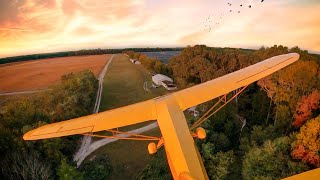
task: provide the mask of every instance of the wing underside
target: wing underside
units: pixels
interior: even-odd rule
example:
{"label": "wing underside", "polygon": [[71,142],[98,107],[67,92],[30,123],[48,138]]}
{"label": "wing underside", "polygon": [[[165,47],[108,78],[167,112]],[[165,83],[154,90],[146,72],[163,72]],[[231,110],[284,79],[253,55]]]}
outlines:
{"label": "wing underside", "polygon": [[26,140],[33,140],[51,138],[71,135],[102,131],[103,130],[111,129],[129,125],[156,119],[154,111],[154,100],[149,100],[143,102],[127,106],[120,108],[99,113],[70,120],[60,122],[46,125],[33,130],[25,134],[23,138]]}

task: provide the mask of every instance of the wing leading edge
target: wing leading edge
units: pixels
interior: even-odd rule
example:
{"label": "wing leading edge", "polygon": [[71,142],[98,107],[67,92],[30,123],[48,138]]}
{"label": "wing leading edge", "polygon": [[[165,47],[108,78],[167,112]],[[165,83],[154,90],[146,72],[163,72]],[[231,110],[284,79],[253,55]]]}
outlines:
{"label": "wing leading edge", "polygon": [[208,101],[215,98],[223,95],[244,86],[248,85],[273,73],[291,64],[299,59],[300,55],[296,53],[291,53],[273,57],[255,64],[247,67],[226,75],[209,81],[196,86],[179,91],[174,94],[182,110],[186,110],[186,109]]}

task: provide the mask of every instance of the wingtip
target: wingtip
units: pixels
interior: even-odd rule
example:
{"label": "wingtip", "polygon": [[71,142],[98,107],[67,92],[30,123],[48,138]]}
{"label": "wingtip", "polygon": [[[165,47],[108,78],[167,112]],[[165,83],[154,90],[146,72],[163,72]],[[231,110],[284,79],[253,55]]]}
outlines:
{"label": "wingtip", "polygon": [[34,140],[34,138],[32,138],[32,135],[34,130],[30,130],[32,131],[29,131],[23,135],[23,138],[25,141]]}
{"label": "wingtip", "polygon": [[297,60],[299,60],[300,56],[300,54],[296,53],[290,53],[289,55],[296,59]]}

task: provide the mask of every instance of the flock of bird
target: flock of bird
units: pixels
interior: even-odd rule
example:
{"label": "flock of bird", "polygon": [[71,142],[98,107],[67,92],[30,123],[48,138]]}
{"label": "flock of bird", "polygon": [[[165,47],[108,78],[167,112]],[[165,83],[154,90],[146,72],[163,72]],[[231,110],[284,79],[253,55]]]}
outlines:
{"label": "flock of bird", "polygon": [[[220,24],[222,21],[223,17],[227,15],[226,13],[220,13],[220,15],[216,16],[215,20],[213,17],[213,15],[209,15],[205,20],[203,23],[205,27],[205,29],[203,30],[208,30],[210,33],[214,26],[214,25],[216,26]],[[230,7],[232,7],[232,3],[228,2],[227,5]],[[230,9],[229,8],[229,13],[232,13],[233,11],[233,9]],[[233,12],[241,13],[241,11],[239,10],[237,10]],[[240,8],[243,8],[244,7],[243,4],[240,4]],[[252,5],[248,5],[248,8],[252,8]],[[261,3],[265,1],[263,0],[258,0],[262,2]],[[239,8],[234,8],[234,9],[238,9]]]}

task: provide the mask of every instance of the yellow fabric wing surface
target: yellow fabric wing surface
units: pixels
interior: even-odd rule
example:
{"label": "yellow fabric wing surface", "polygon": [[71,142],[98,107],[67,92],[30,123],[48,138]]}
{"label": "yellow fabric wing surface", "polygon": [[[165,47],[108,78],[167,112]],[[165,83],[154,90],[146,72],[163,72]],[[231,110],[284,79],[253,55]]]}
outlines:
{"label": "yellow fabric wing surface", "polygon": [[77,134],[81,134],[91,132],[96,132],[104,130],[111,129],[124,126],[138,123],[150,120],[155,120],[156,118],[154,111],[154,100],[149,100],[143,102],[111,110],[74,119],[51,124],[45,125],[43,126],[28,132],[22,137],[26,140],[34,140],[65,136]]}
{"label": "yellow fabric wing surface", "polygon": [[209,81],[193,87],[182,90],[178,92],[174,93],[179,104],[181,109],[183,110],[208,101],[244,86],[252,83],[277,71],[285,67],[298,60],[300,56],[296,53],[292,53],[273,57],[255,64],[247,67],[213,80]]}
{"label": "yellow fabric wing surface", "polygon": [[42,126],[25,134],[23,138],[26,140],[33,140],[51,138],[91,132],[95,132],[124,126],[157,119],[156,108],[157,99],[162,99],[169,97],[174,96],[178,103],[181,110],[185,110],[190,107],[200,104],[220,96],[256,81],[271,74],[292,63],[299,59],[299,54],[295,53],[291,53],[274,57],[221,77],[171,94],[161,97],[139,103],[95,114],[74,119]]}

